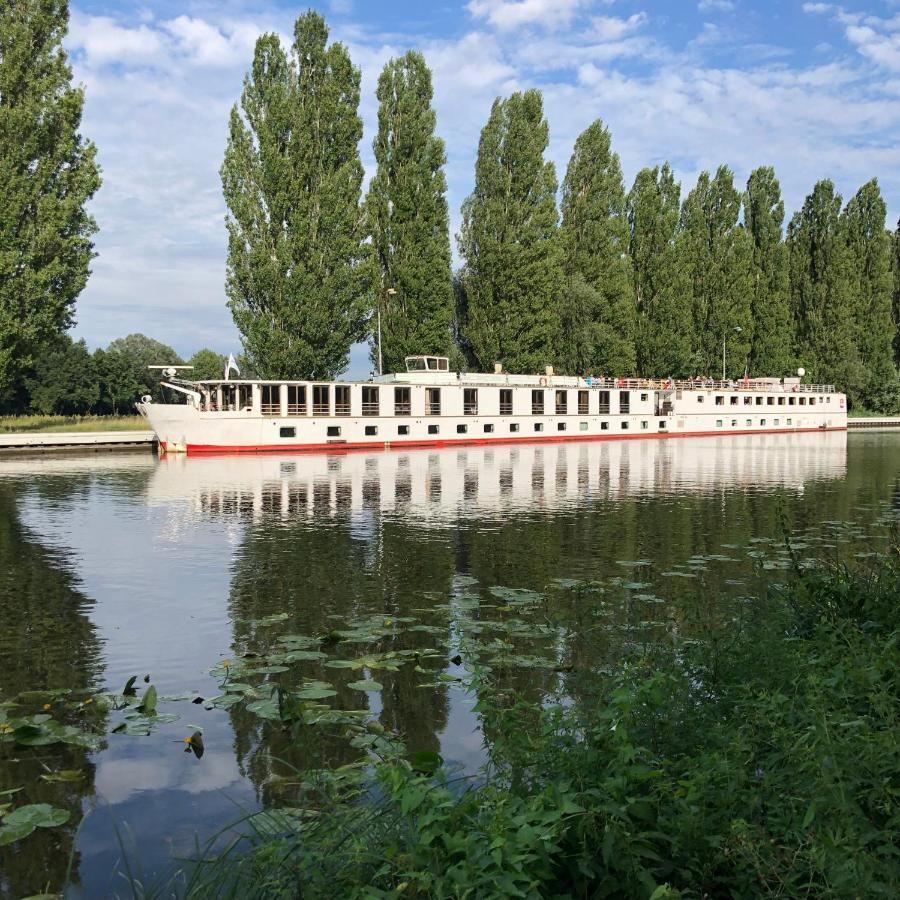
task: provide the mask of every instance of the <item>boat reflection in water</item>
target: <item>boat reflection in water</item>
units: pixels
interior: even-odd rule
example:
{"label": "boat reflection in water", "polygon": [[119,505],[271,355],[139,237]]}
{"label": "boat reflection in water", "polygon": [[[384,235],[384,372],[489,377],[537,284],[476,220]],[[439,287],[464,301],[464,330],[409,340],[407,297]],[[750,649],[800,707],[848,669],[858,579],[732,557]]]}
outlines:
{"label": "boat reflection in water", "polygon": [[807,481],[843,478],[846,468],[846,431],[684,439],[676,441],[606,442],[573,444],[513,445],[391,452],[281,456],[162,457],[148,484],[148,502],[166,504],[176,500],[191,502],[193,515],[236,515],[263,518],[341,517],[360,512],[399,513],[437,524],[454,520],[458,515],[490,517],[521,513],[538,513],[589,502],[685,492],[704,493],[715,490],[784,488],[802,492]]}

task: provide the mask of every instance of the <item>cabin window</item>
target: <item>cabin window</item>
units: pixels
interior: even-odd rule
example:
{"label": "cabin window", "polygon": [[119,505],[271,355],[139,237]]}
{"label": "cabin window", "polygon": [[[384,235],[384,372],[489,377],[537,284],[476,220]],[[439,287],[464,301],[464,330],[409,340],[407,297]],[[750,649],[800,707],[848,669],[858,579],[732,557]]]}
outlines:
{"label": "cabin window", "polygon": [[641,429],[643,430],[647,430],[649,425],[648,421],[643,420],[645,421],[641,421]]}
{"label": "cabin window", "polygon": [[287,415],[290,416],[306,415],[306,386],[288,385],[287,391],[288,397]]}
{"label": "cabin window", "polygon": [[555,410],[557,415],[566,414],[567,410],[567,390],[555,390]]}
{"label": "cabin window", "polygon": [[364,430],[366,436],[376,436],[378,433],[378,427],[374,425],[367,425]]}
{"label": "cabin window", "polygon": [[579,427],[580,431],[587,431],[588,429],[588,422],[584,421],[579,423]]}
{"label": "cabin window", "polygon": [[463,411],[465,415],[477,415],[478,411],[478,391],[474,388],[465,388],[463,392]]}
{"label": "cabin window", "polygon": [[544,390],[531,390],[532,400],[531,402],[533,415],[542,415],[544,412]]}
{"label": "cabin window", "polygon": [[736,419],[732,419],[731,422],[731,426],[733,427],[737,427],[738,422]]}
{"label": "cabin window", "polygon": [[774,397],[770,396],[766,398],[766,404],[770,406],[774,405],[775,401]]}
{"label": "cabin window", "polygon": [[752,425],[752,420],[750,419],[746,419],[745,422],[747,427],[753,426]]}
{"label": "cabin window", "polygon": [[427,368],[430,370],[438,370],[438,359],[430,357],[427,360]]}
{"label": "cabin window", "polygon": [[640,399],[643,403],[644,402],[648,400],[648,394],[646,393],[641,393],[640,395]]}
{"label": "cabin window", "polygon": [[792,425],[792,420],[791,418],[787,418],[786,420],[786,424],[789,426]]}
{"label": "cabin window", "polygon": [[411,414],[410,387],[395,387],[394,392],[394,413],[397,417],[402,415],[407,416]]}
{"label": "cabin window", "polygon": [[330,388],[326,385],[314,385],[312,390],[313,398],[313,415],[330,415]]}
{"label": "cabin window", "polygon": [[494,431],[494,425],[489,423],[484,425],[483,429],[485,434],[486,433],[493,433]]}
{"label": "cabin window", "polygon": [[792,406],[796,405],[796,398],[792,396],[788,398],[788,405]]}
{"label": "cabin window", "polygon": [[755,399],[755,405],[759,406],[763,405],[763,397],[761,396],[756,396]]}
{"label": "cabin window", "polygon": [[630,413],[630,391],[621,391],[619,397],[619,405],[620,413]]}
{"label": "cabin window", "polygon": [[629,428],[629,422],[625,421],[624,421],[622,422],[621,423],[621,430],[628,430]]}
{"label": "cabin window", "polygon": [[264,416],[276,416],[280,415],[280,385],[261,385],[261,414]]}
{"label": "cabin window", "polygon": [[350,386],[335,386],[335,415],[340,416],[350,416]]}
{"label": "cabin window", "polygon": [[785,405],[785,397],[782,396],[777,398],[778,404],[779,405]]}
{"label": "cabin window", "polygon": [[826,404],[831,402],[831,398],[832,397],[828,396],[825,399]]}
{"label": "cabin window", "polygon": [[704,396],[698,394],[696,398],[698,403],[703,403],[704,401]]}
{"label": "cabin window", "polygon": [[609,422],[605,421],[601,422],[601,430],[609,430]]}
{"label": "cabin window", "polygon": [[537,422],[535,423],[534,424],[534,431],[537,432],[542,432],[544,427],[543,423]]}
{"label": "cabin window", "polygon": [[222,396],[221,409],[224,411],[234,411],[236,408],[236,385],[222,385],[220,389]]}
{"label": "cabin window", "polygon": [[737,405],[738,403],[738,397],[734,395],[730,397],[730,405]]}
{"label": "cabin window", "polygon": [[341,433],[341,426],[327,426],[327,437],[340,437]]}
{"label": "cabin window", "polygon": [[513,410],[513,393],[511,389],[500,389],[500,415],[511,415]]}
{"label": "cabin window", "polygon": [[449,371],[448,359],[444,358],[438,358],[438,371]]}
{"label": "cabin window", "polygon": [[440,415],[441,409],[441,399],[440,388],[426,388],[426,409],[425,411],[427,415]]}
{"label": "cabin window", "polygon": [[766,426],[766,418],[765,420],[764,418],[760,420],[760,426],[762,427]]}
{"label": "cabin window", "polygon": [[562,422],[558,422],[560,423],[557,423],[557,430],[561,432],[566,430],[566,423]]}
{"label": "cabin window", "polygon": [[511,423],[509,427],[510,432],[513,433],[519,432],[520,428],[519,423]]}
{"label": "cabin window", "polygon": [[716,395],[715,398],[715,405],[719,406],[724,405],[724,396],[722,395]]}
{"label": "cabin window", "polygon": [[439,433],[439,425],[435,424],[428,424],[428,433],[433,435]]}
{"label": "cabin window", "polygon": [[578,390],[578,411],[579,415],[589,415],[589,392],[586,390]]}
{"label": "cabin window", "polygon": [[279,432],[279,436],[282,438],[292,438],[296,437],[296,431],[295,427],[280,427]]}
{"label": "cabin window", "polygon": [[716,426],[719,427],[723,427],[723,420],[719,419],[717,420],[716,421]]}
{"label": "cabin window", "polygon": [[659,429],[664,429],[668,426],[666,420],[659,420],[658,425]]}
{"label": "cabin window", "polygon": [[774,425],[777,426],[780,424],[780,419],[776,418],[773,422]]}
{"label": "cabin window", "polygon": [[752,405],[753,401],[753,400],[752,396],[745,396],[743,400],[743,404],[746,405]]}
{"label": "cabin window", "polygon": [[811,406],[816,404],[816,398],[814,397],[810,397],[809,400],[809,405]]}
{"label": "cabin window", "polygon": [[243,411],[250,411],[252,408],[252,385],[238,385],[238,408]]}
{"label": "cabin window", "polygon": [[402,436],[409,435],[410,431],[410,425],[399,425],[397,429],[397,433]]}
{"label": "cabin window", "polygon": [[599,392],[599,414],[609,414],[610,410],[610,392],[604,390]]}
{"label": "cabin window", "polygon": [[800,397],[799,400],[799,405],[806,405],[806,398],[804,397]]}
{"label": "cabin window", "polygon": [[468,426],[465,424],[458,424],[456,427],[456,432],[459,434],[463,434],[467,433]]}
{"label": "cabin window", "polygon": [[379,388],[375,386],[363,386],[362,391],[362,416],[376,416],[380,414],[379,393]]}

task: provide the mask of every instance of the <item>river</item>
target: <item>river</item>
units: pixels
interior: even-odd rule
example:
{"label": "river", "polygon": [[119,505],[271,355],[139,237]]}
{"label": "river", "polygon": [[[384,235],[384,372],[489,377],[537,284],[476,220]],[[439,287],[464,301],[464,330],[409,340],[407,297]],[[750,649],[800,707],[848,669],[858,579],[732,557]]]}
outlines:
{"label": "river", "polygon": [[[673,627],[668,609],[678,595],[702,595],[708,614],[784,571],[777,550],[786,529],[806,535],[803,549],[829,552],[821,528],[850,529],[858,545],[887,510],[900,508],[900,432],[858,432],[510,446],[370,454],[185,458],[132,454],[0,460],[0,714],[40,711],[97,733],[96,744],[0,745],[0,791],[23,788],[3,801],[53,804],[72,813],[66,825],[43,829],[0,849],[0,896],[20,897],[60,888],[70,865],[69,896],[127,895],[126,869],[150,882],[179,854],[250,809],[283,802],[286,769],[358,759],[361,751],[332,738],[295,742],[241,704],[224,708],[204,702],[230,689],[227,663],[270,652],[274,634],[320,635],[374,620],[433,622],[420,628],[423,648],[439,628],[429,614],[444,609],[451,631],[459,598],[485,603],[514,588],[537,592],[565,618],[604,614],[621,629]],[[474,772],[483,759],[484,740],[468,694],[450,681],[422,687],[408,666],[378,672],[377,662],[356,677],[378,678],[378,690],[335,688],[338,704],[361,706],[414,749],[438,750],[449,765]],[[112,732],[123,713],[103,707],[99,691],[118,692],[134,674],[141,692],[155,686],[162,716],[145,735],[139,726]],[[591,663],[615,666],[615,642],[555,648],[556,654],[591,655]],[[562,592],[573,579],[598,586],[571,605]],[[540,677],[522,656],[515,686],[523,690]],[[256,668],[256,678],[293,677],[290,664]],[[311,660],[303,676],[350,679]],[[182,741],[196,729],[202,730],[205,751],[200,758]]]}

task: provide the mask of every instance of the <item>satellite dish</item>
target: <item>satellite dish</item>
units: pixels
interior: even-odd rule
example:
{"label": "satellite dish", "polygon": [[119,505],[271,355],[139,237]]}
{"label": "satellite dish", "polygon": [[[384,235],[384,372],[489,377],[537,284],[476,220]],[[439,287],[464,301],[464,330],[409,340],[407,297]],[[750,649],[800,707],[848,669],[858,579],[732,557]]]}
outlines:
{"label": "satellite dish", "polygon": [[805,368],[801,367],[797,369],[797,375],[802,378],[806,373],[805,372]]}

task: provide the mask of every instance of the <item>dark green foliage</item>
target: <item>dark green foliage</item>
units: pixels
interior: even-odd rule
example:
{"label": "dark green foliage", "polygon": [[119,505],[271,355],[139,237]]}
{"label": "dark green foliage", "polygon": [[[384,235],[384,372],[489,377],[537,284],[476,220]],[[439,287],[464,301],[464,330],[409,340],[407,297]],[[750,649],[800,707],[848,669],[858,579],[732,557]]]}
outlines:
{"label": "dark green foliage", "polygon": [[480,370],[490,369],[495,361],[501,361],[510,372],[537,372],[554,360],[559,324],[557,305],[563,282],[562,255],[557,226],[556,194],[557,184],[553,163],[544,159],[549,134],[539,91],[531,90],[494,101],[489,119],[480,136],[474,190],[464,203],[459,245],[465,263],[462,274],[465,296],[465,319],[461,321],[465,347]]}
{"label": "dark green foliage", "polygon": [[893,343],[894,333],[892,315],[891,235],[886,229],[886,207],[877,182],[875,178],[862,186],[848,203],[842,215],[849,254],[850,285],[854,304],[854,335],[858,355],[867,376],[862,391],[862,402],[868,408],[887,413],[900,412],[900,385],[893,357]]}
{"label": "dark green foliage", "polygon": [[851,265],[841,212],[841,200],[830,181],[824,179],[817,184],[789,225],[787,236],[789,252],[791,299],[797,330],[797,360],[806,370],[808,380],[821,383],[833,383],[847,392],[851,403],[860,402],[867,378],[854,341],[856,327]]}
{"label": "dark green foliage", "polygon": [[135,402],[148,390],[144,386],[150,378],[150,373],[141,374],[125,352],[98,350],[93,355],[94,367],[98,383],[98,403],[94,411],[103,414],[126,414],[133,411]]}
{"label": "dark green foliage", "polygon": [[637,311],[637,368],[643,376],[687,376],[695,373],[691,371],[692,332],[693,320],[689,272],[678,235],[680,207],[680,186],[675,180],[669,164],[639,171],[627,199],[627,211],[629,230],[629,250]]}
{"label": "dark green foliage", "polygon": [[712,180],[707,172],[701,173],[697,185],[686,198],[681,215],[681,241],[686,264],[690,272],[694,323],[694,366],[704,374],[721,374],[723,338],[726,346],[726,377],[741,377],[748,365],[753,331],[751,307],[753,258],[751,241],[745,230],[738,223],[742,198],[733,185],[733,174],[727,166],[720,166]]}
{"label": "dark green foliage", "polygon": [[321,16],[311,11],[296,19],[291,59],[286,56],[275,33],[265,34],[257,40],[251,72],[246,77],[240,105],[231,112],[228,143],[221,172],[224,195],[230,214],[228,218],[229,249],[226,288],[231,309],[248,357],[261,376],[287,378],[332,378],[346,368],[350,346],[364,335],[368,316],[370,278],[359,206],[363,170],[357,153],[363,125],[358,114],[360,74],[341,43],[328,44],[328,30]]}
{"label": "dark green foliage", "polygon": [[[179,365],[184,362],[172,348],[142,334],[137,333],[112,341],[106,351],[106,361],[107,371],[124,373],[123,381],[118,383],[110,378],[106,380],[113,393],[109,394],[110,399],[114,396],[127,408],[130,404],[126,398],[130,394],[131,404],[144,394],[150,394],[157,403],[163,399],[163,390],[159,383],[162,376],[158,370],[149,370],[150,365]],[[121,358],[115,359],[117,353]]]}
{"label": "dark green foliage", "polygon": [[[187,372],[186,376],[192,380],[214,380],[223,378],[227,359],[224,355],[207,348],[202,348],[194,353],[186,364],[193,366],[193,370]],[[245,378],[243,366],[239,364],[241,375]]]}
{"label": "dark green foliage", "polygon": [[753,243],[752,300],[753,336],[750,355],[750,373],[759,376],[783,376],[791,374],[796,367],[792,355],[794,342],[789,290],[787,250],[782,238],[784,210],[780,186],[772,167],[760,167],[751,173],[743,200],[744,223]]}
{"label": "dark green foliage", "polygon": [[[401,58],[388,61],[378,81],[378,133],[373,144],[377,168],[366,199],[367,222],[380,278],[374,293],[381,310],[382,355],[384,372],[405,371],[404,359],[406,355],[426,353],[449,355],[452,337],[453,300],[446,181],[443,169],[446,159],[443,141],[435,133],[436,117],[431,105],[433,95],[431,74],[421,53],[410,51]],[[377,364],[378,356],[373,335],[372,358]]]}
{"label": "dark green foliage", "polygon": [[66,335],[58,341],[57,346],[45,349],[36,359],[32,371],[25,379],[25,387],[30,400],[30,411],[46,415],[84,415],[96,408],[100,397],[97,369],[83,339],[75,343]]}
{"label": "dark green foliage", "polygon": [[563,184],[561,237],[564,253],[567,284],[560,302],[561,334],[557,357],[560,367],[570,373],[604,373],[608,375],[627,375],[635,372],[635,336],[636,316],[630,264],[628,258],[629,230],[625,212],[625,192],[618,155],[612,152],[610,132],[597,119],[577,138]]}
{"label": "dark green foliage", "polygon": [[71,73],[62,44],[68,23],[68,0],[17,0],[0,4],[0,394],[5,393],[43,347],[53,342],[73,322],[74,302],[87,281],[96,225],[84,207],[101,183],[93,145],[79,134],[84,96],[82,90],[71,86]]}
{"label": "dark green foliage", "polygon": [[893,317],[894,337],[893,342],[895,363],[900,369],[900,221],[898,221],[897,227],[892,236],[892,256],[893,288]]}

